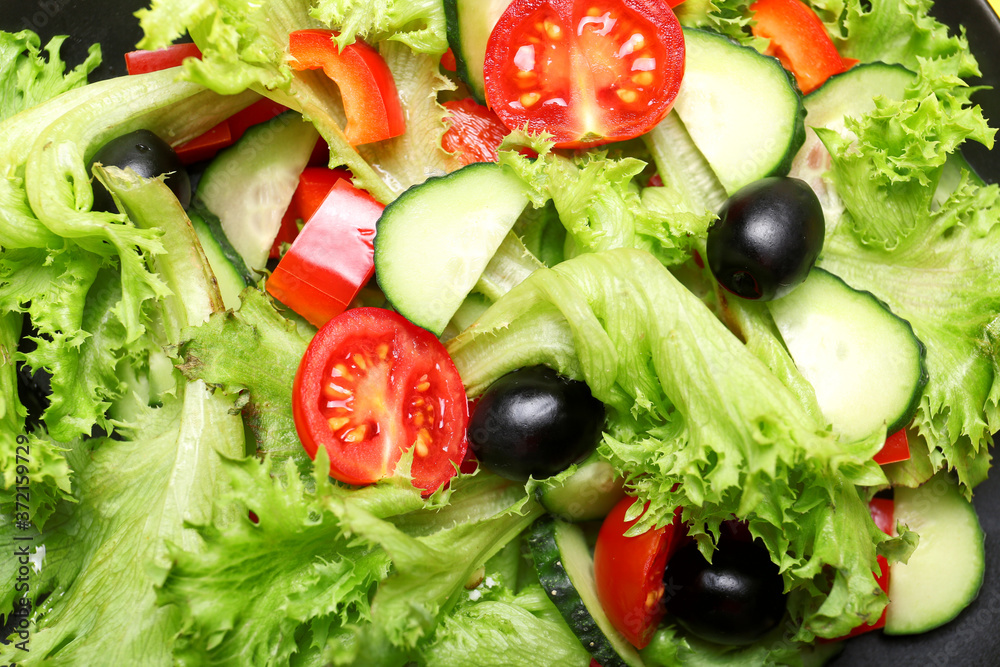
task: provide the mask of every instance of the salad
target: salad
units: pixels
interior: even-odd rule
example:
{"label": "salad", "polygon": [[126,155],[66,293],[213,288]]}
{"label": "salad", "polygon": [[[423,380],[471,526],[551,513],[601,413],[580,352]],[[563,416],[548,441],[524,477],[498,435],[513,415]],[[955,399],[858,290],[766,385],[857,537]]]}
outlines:
{"label": "salad", "polygon": [[[912,634],[949,622],[975,597],[983,576],[982,532],[969,499],[988,474],[997,410],[1000,188],[980,182],[958,152],[967,141],[992,147],[994,132],[970,97],[978,66],[964,39],[929,16],[930,0],[728,0],[644,1],[272,0],[268,2],[157,0],[139,13],[143,50],[164,49],[189,33],[195,44],[134,58],[132,75],[87,84],[100,52],[67,73],[56,40],[46,46],[31,32],[0,33],[0,472],[0,611],[5,617],[1,664],[589,665],[822,664],[862,630]],[[752,581],[740,612],[720,620],[697,590],[713,567]],[[525,434],[538,409],[512,420],[525,385],[559,401],[558,417],[540,421],[545,448]],[[762,259],[752,229],[775,210],[794,210],[795,233],[768,231],[777,260]]]}

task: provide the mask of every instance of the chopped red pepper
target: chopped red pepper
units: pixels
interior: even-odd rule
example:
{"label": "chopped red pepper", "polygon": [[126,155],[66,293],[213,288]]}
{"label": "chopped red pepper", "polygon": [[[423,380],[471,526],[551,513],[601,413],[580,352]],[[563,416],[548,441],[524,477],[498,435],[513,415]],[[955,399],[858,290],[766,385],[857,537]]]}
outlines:
{"label": "chopped red pepper", "polygon": [[307,167],[300,175],[298,185],[283,219],[269,256],[273,258],[281,258],[281,246],[285,243],[292,243],[299,233],[298,220],[307,221],[314,215],[338,180],[351,178],[350,172],[342,169],[328,169],[324,167]]}
{"label": "chopped red pepper", "polygon": [[321,326],[345,310],[374,273],[373,250],[376,223],[384,207],[365,192],[355,188],[345,179],[338,179],[317,211],[309,219],[266,283],[267,291],[316,326]]}
{"label": "chopped red pepper", "polygon": [[454,73],[457,69],[457,64],[455,56],[451,48],[448,48],[441,57],[440,63],[443,68]]}
{"label": "chopped red pepper", "polygon": [[228,121],[222,122],[195,138],[175,148],[176,153],[183,163],[187,165],[212,158],[221,150],[231,145],[233,141]]}
{"label": "chopped red pepper", "polygon": [[352,146],[383,140],[400,135],[405,131],[405,118],[392,74],[385,62],[374,48],[359,40],[340,51],[332,40],[333,31],[312,29],[292,32],[288,37],[292,68],[298,70],[322,69],[327,76],[335,82],[340,90],[347,121],[345,135]]}
{"label": "chopped red pepper", "polygon": [[911,457],[905,428],[900,430],[888,436],[881,450],[873,457],[876,463],[883,465],[907,460]]}
{"label": "chopped red pepper", "polygon": [[231,129],[233,142],[238,141],[250,127],[267,121],[288,110],[285,106],[266,98],[254,103],[227,119]]}
{"label": "chopped red pepper", "polygon": [[180,66],[186,58],[192,57],[200,59],[202,55],[198,47],[192,43],[173,44],[163,49],[151,50],[136,50],[125,54],[126,67],[129,74],[134,75],[158,71],[172,67]]}
{"label": "chopped red pepper", "polygon": [[846,71],[847,67],[830,38],[821,20],[812,9],[799,0],[758,0],[750,6],[755,23],[751,28],[755,36],[771,40],[766,53],[778,58],[784,67],[793,73],[802,92],[807,94],[821,85],[831,76]]}

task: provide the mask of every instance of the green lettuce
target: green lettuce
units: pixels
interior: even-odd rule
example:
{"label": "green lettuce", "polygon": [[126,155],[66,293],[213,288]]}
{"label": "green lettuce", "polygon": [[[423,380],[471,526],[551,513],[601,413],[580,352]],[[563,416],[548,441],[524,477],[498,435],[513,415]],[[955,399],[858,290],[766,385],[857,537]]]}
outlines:
{"label": "green lettuce", "polygon": [[391,40],[403,43],[416,52],[438,56],[448,48],[446,33],[446,23],[443,3],[439,0],[318,0],[310,14],[325,24],[339,27],[339,34],[336,41],[342,47],[360,37],[373,41]]}
{"label": "green lettuce", "polygon": [[[866,499],[855,485],[885,485],[885,477],[871,458],[881,444],[880,435],[857,443],[839,443],[816,414],[751,352],[649,253],[628,248],[583,255],[537,272],[490,307],[473,327],[447,345],[472,395],[515,364],[545,363],[569,376],[585,379],[596,397],[613,408],[601,453],[626,475],[627,485],[650,506],[633,531],[668,522],[676,506],[685,508],[684,517],[706,552],[722,521],[735,515],[748,521],[752,533],[764,541],[794,592],[792,609],[802,624],[798,637],[837,636],[866,619],[876,619],[886,601],[874,581],[876,546],[887,550],[892,543],[871,523]],[[631,307],[622,308],[622,295],[629,295]]]}

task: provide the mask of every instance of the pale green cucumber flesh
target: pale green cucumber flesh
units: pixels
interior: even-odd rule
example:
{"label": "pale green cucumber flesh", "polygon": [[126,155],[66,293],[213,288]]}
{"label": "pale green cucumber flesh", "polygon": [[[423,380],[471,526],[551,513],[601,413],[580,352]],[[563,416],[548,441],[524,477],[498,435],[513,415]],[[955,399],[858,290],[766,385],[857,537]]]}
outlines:
{"label": "pale green cucumber flesh", "polygon": [[690,136],[729,194],[752,182],[767,176],[786,174],[804,138],[804,109],[801,96],[788,73],[775,58],[764,56],[752,48],[744,47],[719,34],[685,27],[686,60],[684,79],[673,108],[681,119]]}
{"label": "pale green cucumber flesh", "polygon": [[238,309],[241,303],[239,295],[249,283],[246,274],[247,270],[242,260],[228,244],[218,223],[213,227],[202,217],[204,212],[191,209],[189,213],[190,220],[204,251],[216,280],[226,309]]}
{"label": "pale green cucumber flesh", "polygon": [[946,473],[939,473],[917,489],[895,488],[895,519],[917,533],[920,537],[918,545],[906,563],[893,563],[890,570],[889,599],[884,632],[895,635],[922,633],[951,621],[976,598],[983,580],[985,563],[984,536],[974,507],[962,494],[957,484]]}
{"label": "pale green cucumber flesh", "polygon": [[220,153],[205,171],[198,188],[197,197],[207,208],[218,216],[228,239],[251,269],[258,272],[264,268],[283,216],[298,185],[299,178],[311,155],[319,136],[312,125],[293,112],[286,112],[269,121],[250,128],[236,144]]}
{"label": "pale green cucumber flesh", "polygon": [[908,322],[895,315],[871,293],[855,290],[829,272],[814,267],[804,282],[786,296],[768,303],[773,319],[799,371],[812,384],[822,413],[841,437],[849,441],[859,440],[880,430],[892,432],[907,424],[915,414],[927,377],[924,361],[925,349]]}
{"label": "pale green cucumber flesh", "polygon": [[457,73],[466,83],[470,91],[480,104],[486,104],[484,72],[485,55],[489,36],[498,20],[512,0],[445,0],[444,5],[447,23],[447,33],[449,44],[456,59]]}
{"label": "pale green cucumber flesh", "polygon": [[587,521],[603,518],[625,494],[621,479],[611,464],[602,460],[593,460],[581,464],[575,472],[564,480],[556,482],[545,482],[536,490],[539,501],[550,513],[566,521]]}
{"label": "pale green cucumber flesh", "polygon": [[394,308],[413,322],[439,335],[475,285],[528,202],[521,179],[496,163],[474,163],[448,175],[430,179],[406,191],[386,208],[377,224],[374,261],[379,285]]}
{"label": "pale green cucumber flesh", "polygon": [[597,592],[593,569],[593,559],[580,526],[546,516],[535,522],[530,531],[528,541],[541,585],[585,648],[602,667],[642,667],[644,663],[636,650],[614,627],[602,608]]}

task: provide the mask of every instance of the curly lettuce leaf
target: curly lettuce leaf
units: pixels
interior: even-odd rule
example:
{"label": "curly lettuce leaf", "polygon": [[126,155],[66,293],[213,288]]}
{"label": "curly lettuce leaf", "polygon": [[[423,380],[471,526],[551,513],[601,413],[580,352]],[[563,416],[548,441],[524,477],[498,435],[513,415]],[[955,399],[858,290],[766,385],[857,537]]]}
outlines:
{"label": "curly lettuce leaf", "polygon": [[[669,521],[675,507],[682,506],[691,531],[707,551],[721,521],[735,515],[748,520],[752,532],[764,541],[797,597],[793,608],[803,623],[799,638],[840,635],[865,619],[877,618],[886,601],[874,581],[876,546],[888,539],[874,525],[856,486],[885,484],[885,477],[870,458],[881,445],[881,436],[850,444],[838,443],[817,416],[650,254],[630,248],[583,255],[537,272],[491,306],[475,325],[447,345],[470,390],[488,384],[513,356],[521,363],[545,363],[570,376],[586,379],[594,395],[614,409],[601,451],[627,478],[627,484],[650,507],[634,530]],[[631,308],[621,308],[621,295],[630,295]]]}
{"label": "curly lettuce leaf", "polygon": [[[74,503],[62,503],[37,542],[46,545],[40,573],[34,574],[30,592],[36,611],[32,618],[30,654],[16,653],[13,646],[0,647],[0,659],[26,665],[56,662],[63,664],[172,664],[171,648],[179,625],[176,610],[156,607],[152,567],[169,565],[168,543],[192,552],[200,548],[201,539],[186,523],[210,524],[221,516],[213,509],[222,456],[240,456],[243,448],[242,426],[223,401],[211,396],[202,382],[189,385],[180,397],[167,399],[160,409],[146,408],[142,435],[132,440],[94,439],[76,442],[68,455],[75,473]],[[3,590],[12,590],[11,581],[3,581]]]}
{"label": "curly lettuce leaf", "polygon": [[714,30],[740,43],[763,51],[768,41],[754,37],[750,30],[752,18],[748,8],[753,0],[687,0],[673,9],[682,26]]}
{"label": "curly lettuce leaf", "polygon": [[48,100],[63,92],[86,84],[88,74],[101,63],[100,46],[95,44],[90,47],[86,60],[68,73],[65,72],[65,64],[58,55],[66,36],[53,37],[45,46],[46,57],[41,56],[40,37],[30,30],[13,33],[0,31],[0,122],[40,103]]}
{"label": "curly lettuce leaf", "polygon": [[220,391],[233,395],[257,444],[259,454],[267,453],[278,458],[292,457],[302,468],[308,467],[308,460],[296,433],[291,404],[295,372],[314,331],[310,328],[302,330],[276,310],[271,299],[258,289],[249,287],[241,295],[242,305],[238,311],[218,312],[204,325],[188,330],[177,352],[182,361],[179,368],[190,379],[202,379]]}
{"label": "curly lettuce leaf", "polygon": [[326,25],[338,26],[339,34],[336,40],[341,49],[359,37],[372,41],[399,41],[418,53],[440,56],[448,47],[444,6],[439,0],[318,0],[310,13]]}

